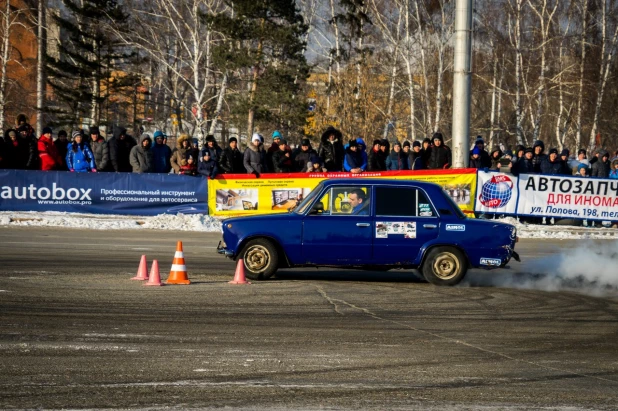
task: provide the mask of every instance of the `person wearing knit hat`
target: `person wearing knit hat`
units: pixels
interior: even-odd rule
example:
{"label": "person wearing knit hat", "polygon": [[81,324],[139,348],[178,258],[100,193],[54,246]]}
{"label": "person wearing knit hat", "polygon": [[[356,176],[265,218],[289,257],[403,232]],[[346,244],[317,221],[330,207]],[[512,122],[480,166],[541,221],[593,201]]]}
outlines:
{"label": "person wearing knit hat", "polygon": [[238,148],[238,142],[236,137],[231,137],[228,141],[228,146],[222,151],[219,165],[218,169],[220,173],[227,174],[236,174],[247,173],[243,165],[243,154]]}
{"label": "person wearing knit hat", "polygon": [[478,147],[474,147],[471,153],[469,161],[469,168],[482,169],[480,157],[481,149]]}
{"label": "person wearing knit hat", "polygon": [[610,163],[611,171],[609,175],[609,178],[612,179],[618,179],[618,156],[612,159]]}
{"label": "person wearing knit hat", "polygon": [[592,165],[590,175],[592,177],[604,178],[608,178],[610,171],[609,152],[604,149],[599,149],[596,158],[596,162],[594,157],[591,163]]}
{"label": "person wearing knit hat", "polygon": [[588,177],[588,174],[589,170],[586,164],[582,163],[580,163],[577,167],[577,175],[580,177]]}
{"label": "person wearing knit hat", "polygon": [[171,159],[172,153],[171,149],[165,142],[165,134],[160,130],[156,130],[153,135],[154,140],[155,140],[151,150],[152,150],[154,165],[154,173],[169,173],[172,168],[171,163]]}
{"label": "person wearing knit hat", "polygon": [[408,170],[409,168],[409,163],[408,156],[405,152],[401,150],[401,145],[398,140],[393,143],[393,148],[386,160],[386,167],[387,171]]}
{"label": "person wearing knit hat", "polygon": [[82,130],[80,129],[72,132],[72,142],[68,144],[68,150],[66,158],[66,162],[68,169],[72,172],[76,172],[80,173],[85,172],[96,172],[96,166],[94,162],[94,156],[89,146],[85,143]]}
{"label": "person wearing knit hat", "polygon": [[541,165],[541,171],[543,174],[554,175],[559,175],[564,174],[563,166],[562,162],[558,157],[558,150],[555,148],[551,148],[548,155],[543,161]]}
{"label": "person wearing knit hat", "polygon": [[263,147],[262,137],[259,133],[254,133],[251,139],[251,144],[249,144],[243,155],[243,164],[248,174],[254,174],[256,178],[259,178],[262,173],[269,171],[266,161],[266,153]]}
{"label": "person wearing knit hat", "polygon": [[79,129],[72,131],[72,140],[79,136],[83,137],[83,130]]}
{"label": "person wearing knit hat", "polygon": [[433,146],[430,153],[427,163],[428,169],[447,169],[451,167],[452,161],[452,156],[450,148],[444,145],[444,140],[443,136],[440,132],[436,132],[433,136]]}
{"label": "person wearing knit hat", "polygon": [[55,146],[61,159],[61,163],[58,167],[59,170],[67,170],[66,164],[67,146],[69,142],[67,132],[64,130],[59,130],[57,134],[57,138],[53,143]]}
{"label": "person wearing knit hat", "polygon": [[298,147],[292,152],[293,170],[295,172],[306,172],[308,169],[308,164],[312,156],[317,156],[317,152],[312,148],[310,140],[305,138],[301,142],[300,147]]}
{"label": "person wearing knit hat", "polygon": [[88,142],[92,151],[94,156],[94,161],[98,172],[99,171],[107,171],[111,169],[111,165],[109,157],[109,151],[108,144],[103,136],[100,135],[99,128],[96,126],[91,126],[89,130],[90,141]]}
{"label": "person wearing knit hat", "polygon": [[273,153],[272,157],[273,169],[272,171],[276,173],[288,173],[292,172],[293,166],[291,148],[287,145],[287,141],[284,139],[279,139],[279,151]]}
{"label": "person wearing knit hat", "polygon": [[359,174],[363,172],[367,164],[364,160],[363,154],[365,154],[360,147],[358,140],[351,139],[345,149],[346,154],[344,160],[344,170],[353,174]]}

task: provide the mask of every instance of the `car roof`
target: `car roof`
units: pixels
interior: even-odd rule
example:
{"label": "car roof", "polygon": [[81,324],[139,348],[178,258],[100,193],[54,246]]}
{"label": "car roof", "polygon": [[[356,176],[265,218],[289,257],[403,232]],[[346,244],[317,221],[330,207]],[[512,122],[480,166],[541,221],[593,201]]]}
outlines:
{"label": "car roof", "polygon": [[325,186],[347,184],[351,184],[356,185],[360,184],[383,185],[394,185],[403,186],[407,185],[419,187],[434,188],[442,188],[438,184],[416,180],[393,179],[361,178],[335,178],[333,179],[328,179],[323,181],[324,185]]}

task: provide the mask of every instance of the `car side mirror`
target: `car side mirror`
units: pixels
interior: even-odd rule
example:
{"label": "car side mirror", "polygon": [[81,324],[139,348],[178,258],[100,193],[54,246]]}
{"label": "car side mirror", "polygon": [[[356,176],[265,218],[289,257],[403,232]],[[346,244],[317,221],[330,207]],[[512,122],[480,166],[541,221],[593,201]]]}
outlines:
{"label": "car side mirror", "polygon": [[313,205],[311,212],[309,213],[312,214],[318,214],[323,212],[324,210],[324,206],[322,202],[320,201]]}

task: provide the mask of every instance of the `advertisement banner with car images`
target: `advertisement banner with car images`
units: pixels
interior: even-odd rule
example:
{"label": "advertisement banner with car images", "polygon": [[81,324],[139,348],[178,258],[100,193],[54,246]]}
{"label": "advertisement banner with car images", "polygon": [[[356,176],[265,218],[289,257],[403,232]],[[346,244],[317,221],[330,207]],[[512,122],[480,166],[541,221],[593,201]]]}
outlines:
{"label": "advertisement banner with car images", "polygon": [[618,180],[544,175],[519,175],[519,194],[517,214],[523,216],[546,217],[614,221],[618,220]]}
{"label": "advertisement banner with car images", "polygon": [[475,211],[479,213],[488,214],[515,215],[517,212],[518,188],[518,178],[512,175],[496,172],[487,172],[479,170],[477,174],[477,186],[478,188],[475,200]]}
{"label": "advertisement banner with car images", "polygon": [[208,202],[209,214],[213,216],[232,216],[253,215],[286,212],[297,204],[313,190],[322,180],[333,178],[349,178],[352,185],[355,178],[384,178],[421,181],[439,184],[468,216],[473,217],[476,188],[476,169],[459,169],[455,170],[390,171],[386,172],[368,172],[360,174],[342,173],[316,173],[262,174],[259,179],[250,174],[220,175],[208,182]]}
{"label": "advertisement banner with car images", "polygon": [[185,213],[207,213],[206,183],[204,179],[171,174],[101,173],[74,173],[62,171],[44,171],[0,170],[0,211],[51,211],[100,214],[149,215]]}

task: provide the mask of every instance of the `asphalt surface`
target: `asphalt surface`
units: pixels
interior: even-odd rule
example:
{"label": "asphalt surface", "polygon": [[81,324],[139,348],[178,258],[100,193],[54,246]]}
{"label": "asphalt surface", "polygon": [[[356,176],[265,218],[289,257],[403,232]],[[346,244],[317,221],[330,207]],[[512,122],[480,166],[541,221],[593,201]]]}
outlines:
{"label": "asphalt surface", "polygon": [[[284,270],[273,280],[241,286],[227,284],[234,274],[235,263],[215,254],[218,234],[147,231],[96,231],[48,228],[0,228],[0,409],[87,409],[108,408],[137,409],[328,409],[618,409],[618,292],[609,286],[601,295],[587,295],[583,289],[548,291],[491,286],[494,277],[536,281],[533,262],[580,245],[575,241],[523,240],[517,247],[525,263],[512,263],[512,269],[488,272],[471,271],[463,285],[450,288],[430,286],[409,270],[381,273],[325,269]],[[159,261],[163,279],[167,278],[177,240],[182,240],[191,286],[145,287],[129,278],[134,276],[142,253]]]}

